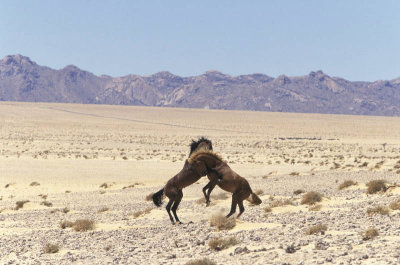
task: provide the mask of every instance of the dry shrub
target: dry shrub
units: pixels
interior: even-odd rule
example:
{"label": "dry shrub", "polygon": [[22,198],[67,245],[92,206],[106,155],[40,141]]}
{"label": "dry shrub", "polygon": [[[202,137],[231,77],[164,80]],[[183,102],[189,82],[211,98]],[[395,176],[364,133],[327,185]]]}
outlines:
{"label": "dry shrub", "polygon": [[95,226],[95,222],[93,220],[85,219],[79,219],[74,222],[73,229],[78,232],[82,232],[92,230],[94,230]]}
{"label": "dry shrub", "polygon": [[218,231],[219,230],[229,230],[235,227],[236,223],[236,219],[234,217],[230,218],[226,218],[222,213],[216,213],[218,214],[213,214],[210,219],[210,225],[216,227]]}
{"label": "dry shrub", "polygon": [[68,221],[63,221],[60,223],[60,227],[63,229],[67,228],[72,227],[74,226],[74,222]]}
{"label": "dry shrub", "polygon": [[387,181],[383,180],[372,180],[366,184],[367,188],[366,194],[374,194],[380,191],[381,191],[385,192],[387,189],[386,185]]}
{"label": "dry shrub", "polygon": [[216,265],[218,264],[213,261],[207,258],[202,258],[204,259],[199,259],[191,261],[188,262],[183,265]]}
{"label": "dry shrub", "polygon": [[54,244],[48,243],[47,243],[44,248],[43,251],[44,253],[49,254],[57,253],[59,250],[59,246]]}
{"label": "dry shrub", "polygon": [[301,204],[305,204],[312,205],[318,202],[321,202],[323,197],[322,194],[319,193],[314,191],[312,191],[303,195],[301,202]]}
{"label": "dry shrub", "polygon": [[389,214],[389,208],[381,206],[376,206],[378,207],[368,208],[367,210],[367,214],[371,216],[372,215],[376,214],[387,215]]}
{"label": "dry shrub", "polygon": [[137,217],[150,213],[150,211],[153,209],[149,207],[150,208],[143,209],[145,210],[140,210],[133,213],[132,212],[132,216],[135,218],[139,218]]}
{"label": "dry shrub", "polygon": [[30,201],[28,200],[24,200],[22,201],[17,201],[16,203],[16,207],[13,209],[18,210],[22,208],[23,208],[24,204],[28,203]]}
{"label": "dry shrub", "polygon": [[369,166],[368,165],[368,162],[365,162],[359,166],[360,168],[365,167]]}
{"label": "dry shrub", "polygon": [[307,210],[312,211],[317,211],[321,210],[322,206],[323,205],[315,205],[311,207]]}
{"label": "dry shrub", "polygon": [[298,172],[292,172],[288,175],[293,176],[297,176],[301,174]]}
{"label": "dry shrub", "polygon": [[363,240],[369,240],[373,239],[379,235],[379,234],[378,230],[374,228],[371,228],[367,230],[362,234]]}
{"label": "dry shrub", "polygon": [[66,207],[62,209],[62,212],[66,214],[67,213],[70,211],[69,208]]}
{"label": "dry shrub", "polygon": [[225,249],[226,249],[239,243],[239,241],[234,237],[231,237],[227,238],[214,238],[209,241],[208,244],[210,248],[210,249],[219,251]]}
{"label": "dry shrub", "polygon": [[338,189],[341,190],[348,187],[355,185],[357,185],[357,182],[355,182],[352,180],[347,180],[345,181],[339,185]]}
{"label": "dry shrub", "polygon": [[31,183],[30,182],[30,186],[40,186],[40,183],[39,183],[35,181]]}
{"label": "dry shrub", "polygon": [[308,228],[305,232],[306,235],[309,235],[321,233],[326,231],[327,229],[327,225],[323,224],[317,224],[319,225],[315,225]]}
{"label": "dry shrub", "polygon": [[294,195],[298,195],[304,193],[305,193],[305,191],[301,189],[297,189],[299,190],[295,190],[293,193]]}
{"label": "dry shrub", "polygon": [[397,199],[397,200],[393,202],[389,205],[390,209],[395,210],[400,210],[400,198]]}
{"label": "dry shrub", "polygon": [[269,206],[272,208],[285,206],[288,205],[295,205],[292,199],[278,199],[280,200],[275,200],[271,202]]}

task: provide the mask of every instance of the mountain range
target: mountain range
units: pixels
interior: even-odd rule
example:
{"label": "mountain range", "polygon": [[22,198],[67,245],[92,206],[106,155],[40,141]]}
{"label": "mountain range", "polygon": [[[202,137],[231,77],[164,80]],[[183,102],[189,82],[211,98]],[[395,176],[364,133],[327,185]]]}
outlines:
{"label": "mountain range", "polygon": [[55,102],[93,104],[131,105],[197,108],[286,112],[340,114],[369,115],[400,116],[400,78],[384,81],[366,82],[360,81],[352,82],[339,77],[332,77],[320,71],[313,72],[303,76],[290,77],[283,75],[275,78],[262,74],[255,74],[232,76],[216,71],[208,71],[201,75],[189,77],[182,77],[166,72],[160,72],[149,76],[131,75],[119,77],[113,77],[105,75],[97,76],[87,71],[82,70],[75,66],[69,65],[62,69],[58,70],[36,64],[26,56],[18,55],[8,55],[0,61],[0,101]]}

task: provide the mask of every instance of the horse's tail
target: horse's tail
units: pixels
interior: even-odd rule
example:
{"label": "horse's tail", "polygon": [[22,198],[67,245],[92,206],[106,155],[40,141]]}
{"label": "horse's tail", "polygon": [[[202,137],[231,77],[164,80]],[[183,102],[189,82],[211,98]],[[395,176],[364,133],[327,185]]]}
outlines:
{"label": "horse's tail", "polygon": [[262,203],[262,200],[257,196],[258,195],[252,192],[251,194],[251,198],[250,199],[250,195],[248,199],[250,203],[254,205],[258,205]]}
{"label": "horse's tail", "polygon": [[154,203],[157,207],[160,207],[162,205],[162,201],[164,192],[164,188],[163,188],[157,192],[153,194],[152,198]]}

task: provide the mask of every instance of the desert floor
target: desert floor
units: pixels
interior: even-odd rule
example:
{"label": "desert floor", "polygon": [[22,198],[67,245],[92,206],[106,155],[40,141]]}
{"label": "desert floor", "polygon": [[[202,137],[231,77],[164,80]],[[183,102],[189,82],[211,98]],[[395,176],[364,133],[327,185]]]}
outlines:
{"label": "desert floor", "polygon": [[[393,203],[400,198],[400,188],[397,184],[400,174],[400,118],[278,113],[91,105],[0,102],[0,264],[184,264],[199,259],[207,258],[219,264],[400,264],[400,213]],[[227,160],[231,168],[248,180],[252,188],[264,202],[254,207],[245,201],[245,211],[232,230],[219,230],[210,225],[210,216],[229,212],[231,199],[229,194],[216,187],[212,196],[212,205],[207,208],[202,200],[202,187],[208,183],[207,176],[183,191],[184,197],[177,213],[184,224],[171,225],[164,207],[157,208],[146,196],[157,191],[182,168],[189,151],[188,144],[202,135],[212,140],[214,149]],[[95,229],[78,233],[72,228],[61,229],[60,224],[65,221],[73,222],[80,219],[93,220]],[[304,193],[294,194],[297,190],[320,192],[323,196],[322,201],[314,205],[300,204]],[[366,182],[379,179],[386,180],[388,190],[366,195]],[[216,238],[232,238],[236,239],[236,244],[222,250],[212,249],[208,244]],[[316,225],[326,225],[326,231],[307,235],[306,230]],[[380,235],[365,241],[365,230],[375,228]],[[57,253],[46,253],[45,246],[50,243],[60,247]],[[338,186],[346,180],[353,180],[358,184],[339,190]],[[377,206],[383,206],[376,213],[366,214]],[[22,201],[28,201],[17,211],[16,204]]]}

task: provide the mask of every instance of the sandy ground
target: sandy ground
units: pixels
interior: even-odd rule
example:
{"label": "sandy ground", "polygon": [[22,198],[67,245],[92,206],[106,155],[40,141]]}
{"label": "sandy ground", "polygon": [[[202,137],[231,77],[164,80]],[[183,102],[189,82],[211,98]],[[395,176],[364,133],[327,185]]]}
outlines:
{"label": "sandy ground", "polygon": [[[208,258],[219,264],[400,264],[400,210],[390,210],[388,214],[367,215],[366,209],[377,206],[387,206],[400,197],[400,188],[393,184],[400,180],[400,118],[204,110],[88,105],[0,102],[0,264],[184,264],[195,259]],[[210,216],[221,211],[226,214],[230,207],[230,197],[213,201],[210,207],[198,202],[202,195],[201,189],[207,182],[206,178],[183,190],[184,196],[178,212],[184,225],[171,225],[164,207],[158,208],[145,199],[147,195],[158,190],[181,169],[189,151],[188,144],[200,136],[205,136],[212,140],[214,149],[228,161],[231,168],[247,179],[254,190],[258,190],[263,203],[258,206],[245,205],[246,210],[232,230],[219,232],[209,224]],[[319,191],[323,196],[320,210],[310,211],[311,206],[300,204],[303,194],[294,195],[294,190]],[[72,228],[61,229],[60,222],[87,219],[95,221],[95,229],[87,232],[75,232]],[[365,183],[377,179],[386,179],[394,187],[383,193],[367,195]],[[240,242],[222,251],[211,250],[208,244],[212,238],[233,237]],[[306,228],[325,223],[328,231],[312,235],[305,235]],[[372,240],[363,240],[362,233],[370,228],[376,228],[380,234]],[[283,199],[290,199],[293,205],[275,207],[267,214],[264,209]],[[58,244],[60,250],[53,254],[43,253],[46,243]],[[358,184],[342,190],[337,189],[344,180],[355,180]],[[16,201],[29,200],[20,210],[15,210]],[[217,187],[213,194],[225,193]],[[133,213],[148,210],[138,217]]]}

